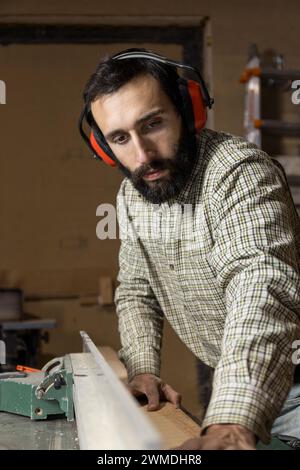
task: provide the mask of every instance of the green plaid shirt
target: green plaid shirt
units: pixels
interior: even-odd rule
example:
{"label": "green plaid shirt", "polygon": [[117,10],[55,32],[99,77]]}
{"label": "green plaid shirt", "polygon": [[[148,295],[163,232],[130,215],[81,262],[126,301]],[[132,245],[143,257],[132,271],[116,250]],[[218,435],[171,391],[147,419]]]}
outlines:
{"label": "green plaid shirt", "polygon": [[198,138],[198,156],[188,183],[176,198],[160,205],[156,205],[146,201],[126,178],[122,181],[117,200],[120,235],[122,239],[119,257],[120,268],[115,299],[122,345],[119,356],[126,366],[129,378],[141,373],[160,374],[160,355],[163,321],[165,316],[180,338],[198,358],[215,369],[212,396],[203,423],[203,428],[215,423],[237,423],[249,428],[264,442],[268,442],[273,421],[278,415],[292,383],[294,366],[292,362],[293,341],[300,338],[300,224],[283,171],[271,157],[243,139],[229,134],[203,129]]}

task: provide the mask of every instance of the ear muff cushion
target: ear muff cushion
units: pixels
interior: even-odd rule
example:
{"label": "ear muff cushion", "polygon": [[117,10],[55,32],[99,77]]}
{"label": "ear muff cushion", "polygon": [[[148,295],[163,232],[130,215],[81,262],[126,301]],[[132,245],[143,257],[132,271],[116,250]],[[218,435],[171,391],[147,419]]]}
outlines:
{"label": "ear muff cushion", "polygon": [[181,98],[181,102],[183,114],[183,117],[188,128],[190,133],[194,133],[195,131],[194,118],[193,108],[190,93],[189,95],[188,82],[185,78],[181,78],[177,81],[179,82],[179,87]]}
{"label": "ear muff cushion", "polygon": [[193,80],[188,80],[187,83],[189,94],[192,104],[193,109],[194,121],[195,130],[197,131],[201,129],[205,126],[207,118],[207,113],[206,108],[201,90],[199,83]]}
{"label": "ear muff cushion", "polygon": [[179,78],[179,87],[182,99],[183,108],[186,121],[191,132],[197,132],[205,126],[207,117],[206,108],[200,85],[199,83],[193,80],[188,80],[184,78]]}
{"label": "ear muff cushion", "polygon": [[101,144],[100,146],[98,142],[97,143],[97,138],[95,137],[95,133],[94,129],[92,129],[90,135],[90,142],[92,147],[95,151],[98,156],[107,164],[113,167],[114,167],[116,166],[116,162],[110,157],[107,151],[103,149]]}

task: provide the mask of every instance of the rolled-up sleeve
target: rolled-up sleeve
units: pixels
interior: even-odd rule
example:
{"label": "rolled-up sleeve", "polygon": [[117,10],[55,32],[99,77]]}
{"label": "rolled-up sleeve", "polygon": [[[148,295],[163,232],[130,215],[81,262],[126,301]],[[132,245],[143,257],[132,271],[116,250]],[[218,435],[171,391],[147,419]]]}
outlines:
{"label": "rolled-up sleeve", "polygon": [[292,361],[293,343],[300,335],[299,221],[283,173],[270,158],[261,152],[256,155],[253,149],[253,155],[219,172],[211,198],[215,241],[210,261],[219,285],[225,294],[227,312],[221,350],[221,357],[215,370],[212,395],[203,424],[203,431],[211,424],[224,423],[235,423],[243,425],[254,432],[264,442],[268,442],[273,422],[279,414],[284,401],[292,384],[294,365]]}

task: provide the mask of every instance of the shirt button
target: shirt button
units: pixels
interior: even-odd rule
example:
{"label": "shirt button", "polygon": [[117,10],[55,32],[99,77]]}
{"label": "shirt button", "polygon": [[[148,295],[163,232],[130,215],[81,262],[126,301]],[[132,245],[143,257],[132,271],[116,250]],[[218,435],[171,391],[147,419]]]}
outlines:
{"label": "shirt button", "polygon": [[174,266],[175,265],[171,264],[169,266],[171,270],[174,270]]}

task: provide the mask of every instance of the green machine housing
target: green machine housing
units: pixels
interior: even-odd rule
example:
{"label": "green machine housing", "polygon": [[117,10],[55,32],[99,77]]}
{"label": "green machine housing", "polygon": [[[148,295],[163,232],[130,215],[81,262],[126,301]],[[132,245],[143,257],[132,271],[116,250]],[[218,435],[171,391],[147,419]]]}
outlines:
{"label": "green machine housing", "polygon": [[70,359],[68,355],[61,358],[56,358],[46,364],[40,372],[9,372],[0,374],[0,411],[8,412],[30,417],[32,420],[44,420],[51,415],[65,415],[68,421],[74,420],[73,391],[73,373]]}

